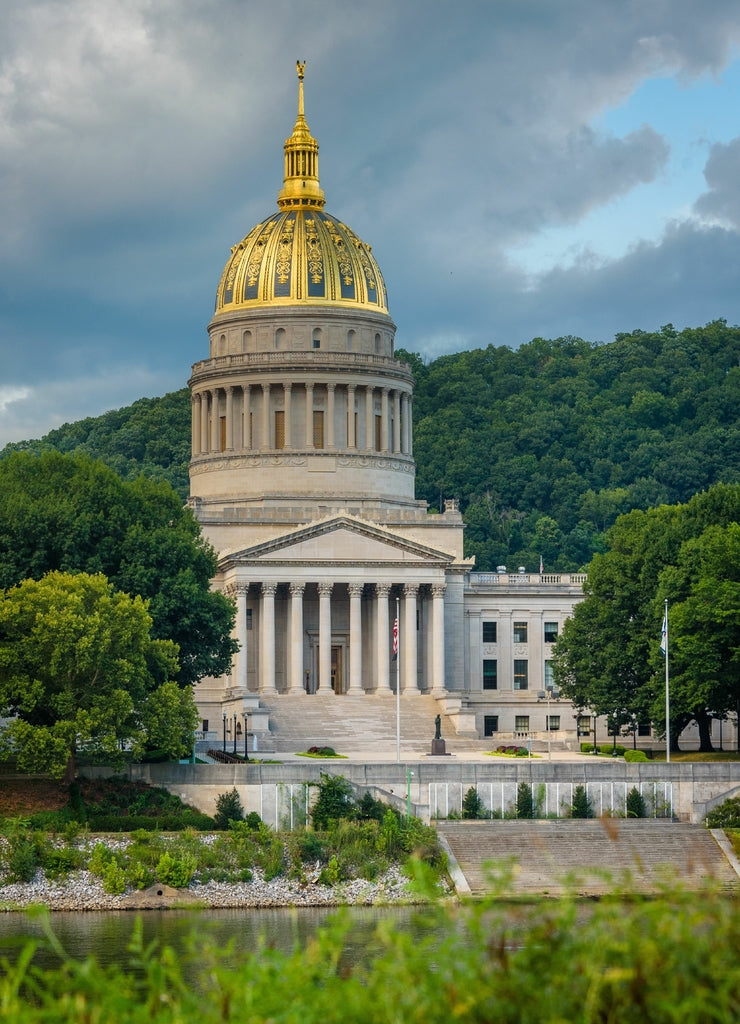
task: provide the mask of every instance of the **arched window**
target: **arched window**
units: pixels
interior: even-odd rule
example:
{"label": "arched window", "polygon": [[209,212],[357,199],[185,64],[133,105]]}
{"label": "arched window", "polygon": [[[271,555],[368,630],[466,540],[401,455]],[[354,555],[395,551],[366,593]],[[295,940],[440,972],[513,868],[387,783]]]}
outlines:
{"label": "arched window", "polygon": [[380,333],[375,333],[375,354],[382,355],[382,341]]}
{"label": "arched window", "polygon": [[275,346],[276,350],[286,349],[287,344],[287,338],[285,329],[281,328],[277,328],[275,334]]}
{"label": "arched window", "polygon": [[351,352],[355,351],[356,336],[356,332],[353,330],[349,330],[347,334],[347,351]]}

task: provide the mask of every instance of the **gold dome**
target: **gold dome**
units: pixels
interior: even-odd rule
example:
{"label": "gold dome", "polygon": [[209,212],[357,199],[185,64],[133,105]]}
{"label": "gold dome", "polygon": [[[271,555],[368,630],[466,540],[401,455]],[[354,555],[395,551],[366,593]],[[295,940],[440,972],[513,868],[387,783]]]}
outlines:
{"label": "gold dome", "polygon": [[215,313],[273,305],[336,305],[387,312],[387,297],[382,275],[369,247],[344,224],[324,210],[324,197],[318,178],[318,144],[311,134],[304,115],[303,80],[305,63],[297,65],[299,83],[298,114],[292,135],[285,142],[285,169],[283,185],[278,197],[278,211],[252,229],[242,241],[234,247],[222,274],[217,291]]}

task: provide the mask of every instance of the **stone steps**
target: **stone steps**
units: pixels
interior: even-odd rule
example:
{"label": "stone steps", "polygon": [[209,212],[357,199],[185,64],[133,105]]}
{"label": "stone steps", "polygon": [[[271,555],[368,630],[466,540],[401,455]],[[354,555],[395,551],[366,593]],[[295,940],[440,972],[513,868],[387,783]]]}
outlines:
{"label": "stone steps", "polygon": [[[473,894],[482,894],[495,888],[487,864],[513,864],[513,878],[506,885],[506,892],[514,894],[556,894],[570,889],[579,893],[595,894],[609,891],[615,883],[625,882],[631,891],[655,891],[671,877],[690,887],[706,879],[714,879],[719,885],[736,888],[740,880],[710,832],[700,826],[663,819],[626,819],[604,818],[596,820],[539,820],[529,821],[437,822],[438,831],[448,844]],[[578,880],[571,887],[568,877]]]}
{"label": "stone steps", "polygon": [[[339,753],[350,755],[357,753],[370,756],[394,751],[396,747],[396,702],[394,694],[380,696],[371,694],[348,695],[321,694],[304,694],[261,697],[260,704],[269,711],[271,747],[277,752],[302,751],[311,746],[331,746]],[[400,702],[401,744],[403,751],[419,755],[429,753],[435,730],[435,718],[440,708],[435,698],[427,694],[406,695],[401,694]],[[451,730],[443,719],[442,735],[446,739],[448,752],[486,749],[485,741],[451,735]]]}

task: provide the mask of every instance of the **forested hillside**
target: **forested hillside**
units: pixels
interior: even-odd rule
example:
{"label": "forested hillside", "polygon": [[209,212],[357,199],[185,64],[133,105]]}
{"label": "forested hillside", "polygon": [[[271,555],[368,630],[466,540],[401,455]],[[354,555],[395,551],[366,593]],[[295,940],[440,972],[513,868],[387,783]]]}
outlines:
{"label": "forested hillside", "polygon": [[[654,333],[619,334],[614,342],[600,346],[576,338],[536,339],[516,350],[498,347],[456,353],[425,363],[420,356],[399,351],[398,356],[412,362],[416,379],[414,406],[414,452],[417,463],[417,494],[437,509],[445,498],[458,497],[467,523],[466,552],[476,555],[478,570],[505,564],[536,570],[541,556],[546,570],[583,568],[603,545],[603,534],[620,513],[685,500],[715,482],[740,482],[740,329],[719,320],[702,327],[678,332],[669,325]],[[139,473],[171,481],[183,498],[187,493],[190,415],[186,389],[60,428],[40,440],[8,446],[2,454],[18,449],[91,452],[129,479]]]}

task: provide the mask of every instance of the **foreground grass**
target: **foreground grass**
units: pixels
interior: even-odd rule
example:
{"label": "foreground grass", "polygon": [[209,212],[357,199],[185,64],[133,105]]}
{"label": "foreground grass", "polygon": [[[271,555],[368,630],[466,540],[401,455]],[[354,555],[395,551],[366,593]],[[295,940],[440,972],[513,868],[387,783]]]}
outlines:
{"label": "foreground grass", "polygon": [[[0,1005],[4,1019],[20,1024],[86,1024],[95,1020],[155,1024],[237,1022],[245,1024],[268,1021],[278,1024],[374,1024],[381,1022],[448,1024],[452,1021],[506,1024],[610,1024],[623,1021],[678,1022],[736,1022],[740,992],[740,905],[715,891],[687,893],[668,887],[660,898],[648,901],[602,900],[583,911],[573,899],[504,908],[495,898],[463,908],[436,908],[410,932],[389,920],[379,924],[371,946],[378,952],[358,967],[346,947],[350,918],[341,915],[304,948],[287,955],[264,947],[234,966],[232,953],[199,944],[194,933],[192,955],[181,958],[168,949],[145,948],[140,927],[133,927],[129,964],[101,967],[92,958],[81,963],[65,958],[60,968],[43,971],[32,966],[34,943],[30,942],[14,967],[5,962],[0,980]],[[48,922],[46,943],[57,943]]]}

